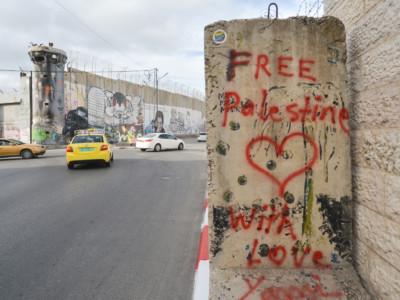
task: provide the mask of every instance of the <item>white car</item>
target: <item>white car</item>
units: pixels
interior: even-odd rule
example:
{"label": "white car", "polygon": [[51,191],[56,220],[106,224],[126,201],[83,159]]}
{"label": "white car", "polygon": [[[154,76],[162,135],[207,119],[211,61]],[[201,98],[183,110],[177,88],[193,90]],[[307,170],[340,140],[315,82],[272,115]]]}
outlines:
{"label": "white car", "polygon": [[197,137],[197,141],[200,142],[206,142],[206,132],[200,132],[198,136]]}
{"label": "white car", "polygon": [[163,150],[169,149],[173,149],[184,150],[185,143],[180,139],[176,137],[169,134],[163,133],[150,133],[146,135],[137,139],[136,144],[136,148],[142,149],[140,151],[145,151],[148,149],[153,149],[157,152]]}

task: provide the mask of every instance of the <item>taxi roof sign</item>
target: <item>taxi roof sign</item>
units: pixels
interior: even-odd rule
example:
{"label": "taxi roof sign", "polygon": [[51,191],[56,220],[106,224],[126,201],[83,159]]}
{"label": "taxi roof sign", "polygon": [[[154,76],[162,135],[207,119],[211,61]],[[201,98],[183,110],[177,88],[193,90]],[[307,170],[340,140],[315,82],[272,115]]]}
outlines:
{"label": "taxi roof sign", "polygon": [[84,134],[89,134],[93,133],[98,134],[105,134],[104,129],[90,128],[88,129],[84,129],[76,130],[74,131],[75,135]]}

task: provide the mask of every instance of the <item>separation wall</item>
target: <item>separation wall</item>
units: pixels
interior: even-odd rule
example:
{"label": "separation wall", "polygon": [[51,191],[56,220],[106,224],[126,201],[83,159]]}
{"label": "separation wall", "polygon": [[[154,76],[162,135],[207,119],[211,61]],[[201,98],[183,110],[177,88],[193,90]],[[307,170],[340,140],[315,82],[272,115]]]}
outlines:
{"label": "separation wall", "polygon": [[283,294],[289,299],[306,298],[326,298],[345,299],[353,294],[367,296],[360,286],[351,264],[352,210],[350,162],[349,118],[345,66],[346,56],[345,33],[343,24],[335,18],[293,18],[284,20],[261,19],[222,21],[207,26],[205,31],[206,91],[209,176],[210,299],[227,298],[254,299],[280,299]]}
{"label": "separation wall", "polygon": [[[62,83],[64,87],[64,97],[62,105],[63,109],[61,122],[51,122],[42,128],[35,128],[32,135],[33,143],[44,144],[65,144],[72,137],[75,130],[93,127],[104,128],[109,138],[115,142],[124,143],[134,143],[138,137],[150,132],[166,132],[174,134],[195,134],[201,131],[205,131],[205,105],[204,101],[186,96],[165,91],[159,90],[157,106],[156,89],[121,80],[115,80],[71,68],[69,72],[65,72]],[[13,138],[28,142],[30,138],[30,109],[29,90],[30,86],[29,77],[21,77],[20,92],[0,97],[0,135],[4,137]],[[34,83],[33,90],[38,88]],[[44,86],[41,90],[46,90]]]}
{"label": "separation wall", "polygon": [[160,90],[158,96],[159,100],[157,105],[155,89],[121,80],[115,80],[72,69],[65,76],[65,110],[66,120],[63,135],[76,130],[75,119],[87,119],[87,126],[106,128],[106,134],[118,142],[126,142],[131,143],[135,142],[137,137],[152,132],[168,132],[174,134],[194,134],[205,129],[204,102],[193,98]]}

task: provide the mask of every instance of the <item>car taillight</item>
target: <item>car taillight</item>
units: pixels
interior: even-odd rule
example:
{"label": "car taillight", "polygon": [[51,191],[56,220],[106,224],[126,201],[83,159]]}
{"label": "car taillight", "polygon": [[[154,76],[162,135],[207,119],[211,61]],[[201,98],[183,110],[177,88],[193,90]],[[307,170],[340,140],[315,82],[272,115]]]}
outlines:
{"label": "car taillight", "polygon": [[199,139],[200,135],[198,135],[198,137]]}
{"label": "car taillight", "polygon": [[102,151],[103,150],[107,150],[108,149],[108,145],[102,145],[100,149]]}
{"label": "car taillight", "polygon": [[145,140],[145,142],[152,142],[154,140],[151,139],[147,139],[149,140]]}
{"label": "car taillight", "polygon": [[66,151],[69,152],[73,152],[73,150],[72,146],[68,146]]}

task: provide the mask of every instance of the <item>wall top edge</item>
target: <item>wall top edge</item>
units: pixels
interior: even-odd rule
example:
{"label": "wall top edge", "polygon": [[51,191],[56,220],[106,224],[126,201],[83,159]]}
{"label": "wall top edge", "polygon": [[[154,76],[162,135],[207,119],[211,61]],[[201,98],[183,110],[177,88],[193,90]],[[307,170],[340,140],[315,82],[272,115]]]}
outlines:
{"label": "wall top edge", "polygon": [[212,28],[216,26],[222,26],[233,23],[241,23],[245,22],[250,23],[266,23],[271,26],[273,23],[289,23],[294,22],[300,23],[303,25],[325,25],[329,26],[333,23],[338,23],[344,27],[343,22],[339,19],[333,16],[326,16],[319,18],[310,17],[304,16],[296,16],[283,19],[278,19],[262,18],[240,19],[224,20],[220,20],[205,26],[205,30]]}

